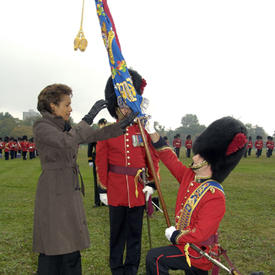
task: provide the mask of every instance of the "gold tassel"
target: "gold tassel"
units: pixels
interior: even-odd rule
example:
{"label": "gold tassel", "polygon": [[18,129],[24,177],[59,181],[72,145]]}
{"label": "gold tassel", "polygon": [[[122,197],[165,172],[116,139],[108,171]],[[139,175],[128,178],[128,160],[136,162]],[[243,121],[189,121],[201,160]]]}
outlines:
{"label": "gold tassel", "polygon": [[137,171],[137,173],[134,179],[135,185],[135,191],[136,199],[138,196],[138,187],[137,189],[138,185],[138,180],[140,173],[144,170],[140,169]]}
{"label": "gold tassel", "polygon": [[187,263],[189,267],[191,267],[191,263],[189,255],[189,250],[188,252],[189,247],[189,243],[187,243],[184,248],[184,250],[186,258]]}
{"label": "gold tassel", "polygon": [[82,27],[83,21],[84,5],[84,1],[86,0],[83,0],[82,7],[82,11],[81,20],[80,29],[75,39],[74,40],[74,50],[80,49],[81,51],[85,51],[86,48],[88,43],[87,38],[86,40]]}

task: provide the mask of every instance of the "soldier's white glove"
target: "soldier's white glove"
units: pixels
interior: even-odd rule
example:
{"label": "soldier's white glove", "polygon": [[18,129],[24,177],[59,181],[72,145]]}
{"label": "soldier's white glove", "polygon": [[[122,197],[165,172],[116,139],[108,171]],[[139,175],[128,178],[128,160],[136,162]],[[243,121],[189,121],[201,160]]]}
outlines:
{"label": "soldier's white glove", "polygon": [[166,228],[165,233],[165,235],[169,242],[170,240],[171,242],[171,237],[173,233],[176,229],[175,226],[171,226],[168,228]]}
{"label": "soldier's white glove", "polygon": [[156,131],[154,127],[154,120],[153,120],[151,115],[149,115],[148,118],[147,122],[146,120],[145,128],[148,133],[151,134],[155,133]]}
{"label": "soldier's white glove", "polygon": [[149,186],[145,186],[143,189],[143,194],[144,192],[146,201],[148,201],[150,196],[154,193],[154,189],[153,188]]}
{"label": "soldier's white glove", "polygon": [[104,205],[108,205],[108,202],[107,193],[100,193],[99,196],[100,196],[100,200]]}
{"label": "soldier's white glove", "polygon": [[93,162],[89,162],[89,166],[92,167],[93,167]]}

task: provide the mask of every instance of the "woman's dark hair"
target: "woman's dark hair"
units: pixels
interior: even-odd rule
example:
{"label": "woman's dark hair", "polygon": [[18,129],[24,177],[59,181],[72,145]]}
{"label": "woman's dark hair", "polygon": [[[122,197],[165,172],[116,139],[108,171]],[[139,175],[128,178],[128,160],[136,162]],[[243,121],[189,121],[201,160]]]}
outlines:
{"label": "woman's dark hair", "polygon": [[72,89],[66,85],[62,84],[53,84],[44,88],[40,93],[38,97],[38,101],[37,108],[39,112],[47,111],[51,113],[52,113],[52,109],[51,108],[50,103],[52,103],[56,105],[59,105],[60,101],[61,101],[63,96],[66,95],[72,96]]}

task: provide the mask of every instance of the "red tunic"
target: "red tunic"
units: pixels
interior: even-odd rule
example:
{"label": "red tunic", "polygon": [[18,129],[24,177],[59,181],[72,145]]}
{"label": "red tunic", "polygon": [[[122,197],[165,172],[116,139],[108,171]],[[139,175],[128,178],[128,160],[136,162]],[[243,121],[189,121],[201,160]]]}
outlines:
{"label": "red tunic", "polygon": [[10,152],[11,148],[11,143],[10,142],[6,142],[5,145],[4,152]]}
{"label": "red tunic", "polygon": [[274,148],[274,141],[270,140],[269,139],[266,143],[266,147],[269,149],[273,150]]}
{"label": "red tunic", "polygon": [[28,150],[29,148],[29,152],[34,152],[36,148],[35,147],[35,143],[30,142],[29,145]]}
{"label": "red tunic", "polygon": [[186,141],[185,139],[185,146],[187,149],[191,149],[192,147],[192,140],[191,139],[187,139]]}
{"label": "red tunic", "polygon": [[29,147],[29,142],[27,141],[22,141],[20,145],[21,145],[21,148],[22,152],[27,152]]}
{"label": "red tunic", "polygon": [[1,141],[0,144],[0,149],[4,149],[5,147],[5,142]]}
{"label": "red tunic", "polygon": [[255,148],[258,149],[262,149],[263,147],[263,141],[261,140],[256,140],[255,144]]}
{"label": "red tunic", "polygon": [[[202,247],[201,243],[206,241],[217,232],[220,223],[225,213],[225,198],[223,193],[219,189],[214,189],[214,191],[207,191],[194,210],[188,227],[181,229],[181,233],[177,239],[177,243],[176,245],[184,254],[184,246],[188,243],[193,243],[200,247]],[[186,201],[192,193],[200,184],[194,181],[194,177],[195,175],[193,171],[182,164],[170,148],[165,147],[158,151],[161,160],[174,176],[180,184],[177,196],[175,211],[175,224],[177,228],[182,209]],[[190,257],[191,265],[203,270],[210,270],[212,267],[212,263],[205,258],[200,256],[197,252],[190,248],[189,249],[189,254],[195,257],[200,257],[197,259]],[[211,246],[204,245],[206,248],[206,252],[208,252]]]}
{"label": "red tunic", "polygon": [[247,148],[253,148],[253,144],[252,140],[249,140],[247,144]]}
{"label": "red tunic", "polygon": [[[117,174],[111,171],[108,171],[108,165],[112,165],[124,167],[141,168],[149,167],[145,151],[143,144],[137,144],[138,137],[142,137],[137,123],[133,125],[126,128],[126,134],[113,138],[97,142],[96,151],[96,165],[99,182],[102,188],[107,189],[108,204],[114,206],[126,206],[130,207],[141,206],[145,204],[145,197],[142,191],[143,187],[142,183],[138,183],[137,187],[138,193],[138,197],[136,197],[135,190],[136,192],[135,176]],[[149,149],[150,149],[153,163],[158,176],[159,170],[157,153],[151,143],[150,137],[145,130],[144,130],[147,137]],[[152,174],[149,168],[148,168],[149,176],[149,180],[152,180]]]}
{"label": "red tunic", "polygon": [[179,138],[175,138],[173,141],[173,147],[176,148],[180,148],[182,144],[181,139]]}

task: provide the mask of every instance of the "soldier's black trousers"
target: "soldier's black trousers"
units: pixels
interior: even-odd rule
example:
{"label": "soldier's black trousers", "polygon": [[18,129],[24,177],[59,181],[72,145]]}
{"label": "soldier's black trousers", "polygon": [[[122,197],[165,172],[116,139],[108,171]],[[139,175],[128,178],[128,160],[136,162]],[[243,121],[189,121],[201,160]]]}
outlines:
{"label": "soldier's black trousers", "polygon": [[62,255],[58,255],[50,256],[44,254],[40,254],[38,260],[38,268],[37,275],[81,275],[82,273],[81,262],[81,256],[79,251],[78,251],[71,253]]}
{"label": "soldier's black trousers", "polygon": [[[138,269],[140,261],[141,249],[142,223],[143,223],[144,206],[130,208],[121,206],[113,207],[115,206],[109,206],[110,224],[110,267],[113,275],[133,275],[137,274]],[[126,248],[126,254],[125,263],[123,263],[123,257],[125,246]]]}
{"label": "soldier's black trousers", "polygon": [[170,270],[184,270],[186,275],[207,275],[209,272],[193,267],[189,267],[186,261],[186,259],[182,252],[175,246],[167,246],[154,248],[149,251],[146,258],[146,275],[168,275]]}

